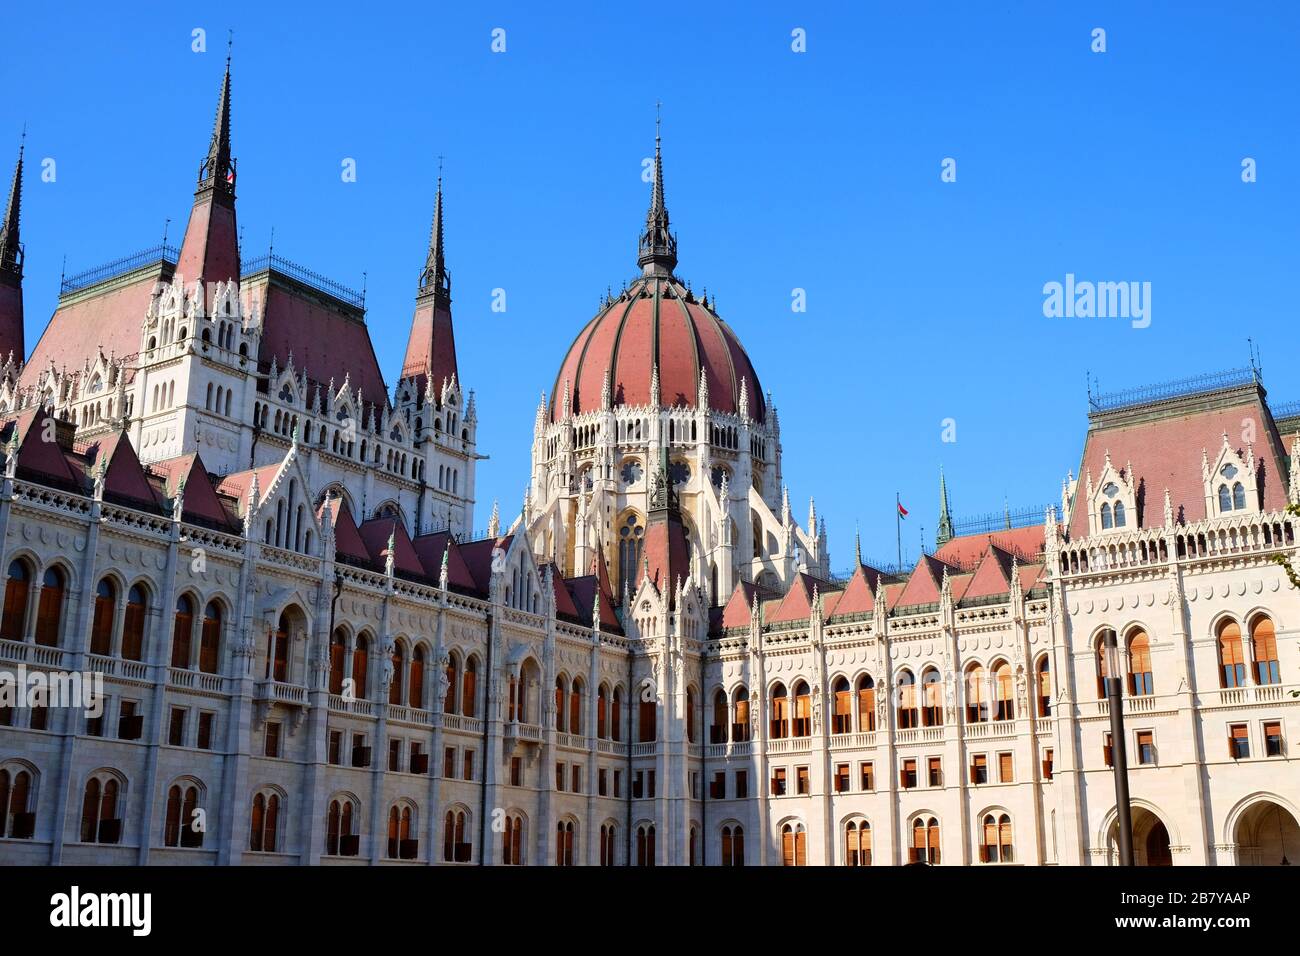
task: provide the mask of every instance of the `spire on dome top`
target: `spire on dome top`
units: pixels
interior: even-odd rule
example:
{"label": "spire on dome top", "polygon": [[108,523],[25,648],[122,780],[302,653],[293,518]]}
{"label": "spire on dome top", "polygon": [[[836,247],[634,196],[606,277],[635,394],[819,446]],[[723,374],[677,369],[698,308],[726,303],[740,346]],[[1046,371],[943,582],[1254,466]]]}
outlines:
{"label": "spire on dome top", "polygon": [[669,216],[664,199],[661,149],[660,120],[657,103],[655,152],[651,202],[647,215],[646,224],[639,241],[638,260],[644,275],[671,275],[677,263],[677,238],[671,233]]}
{"label": "spire on dome top", "polygon": [[186,228],[175,272],[189,288],[197,281],[205,294],[205,305],[211,307],[216,283],[238,282],[240,275],[238,232],[235,211],[235,163],[231,155],[231,69],[229,55],[220,91],[208,153],[200,166],[194,204]]}
{"label": "spire on dome top", "polygon": [[198,179],[198,191],[213,190],[234,198],[235,166],[231,153],[231,125],[230,106],[231,84],[231,57],[228,49],[225,71],[220,91],[208,153],[200,167]]}
{"label": "spire on dome top", "polygon": [[425,266],[419,277],[419,290],[421,295],[433,293],[450,302],[450,278],[445,266],[444,251],[442,176],[440,158],[434,211]]}
{"label": "spire on dome top", "polygon": [[936,537],[936,548],[941,547],[954,537],[954,530],[951,518],[945,478],[941,467],[940,483],[941,509]]}
{"label": "spire on dome top", "polygon": [[23,263],[24,258],[19,229],[20,224],[22,176],[26,134],[24,129],[8,199],[0,224],[0,357],[12,354],[19,363],[26,357],[24,341],[24,316],[22,290]]}

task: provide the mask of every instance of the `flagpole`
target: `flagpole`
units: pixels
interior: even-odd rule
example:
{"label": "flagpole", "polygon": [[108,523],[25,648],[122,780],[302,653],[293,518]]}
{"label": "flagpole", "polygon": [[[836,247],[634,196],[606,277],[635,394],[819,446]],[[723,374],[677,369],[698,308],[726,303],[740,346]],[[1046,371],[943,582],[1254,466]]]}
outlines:
{"label": "flagpole", "polygon": [[901,570],[902,566],[901,553],[901,503],[899,493],[896,491],[896,507],[895,511],[896,523],[897,562],[897,567]]}

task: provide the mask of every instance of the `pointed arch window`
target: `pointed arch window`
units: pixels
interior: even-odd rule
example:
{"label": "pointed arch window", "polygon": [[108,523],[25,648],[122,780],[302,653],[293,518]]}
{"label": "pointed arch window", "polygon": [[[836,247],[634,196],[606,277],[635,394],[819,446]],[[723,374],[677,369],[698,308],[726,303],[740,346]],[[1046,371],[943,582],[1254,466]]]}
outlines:
{"label": "pointed arch window", "polygon": [[870,732],[876,730],[876,711],[875,690],[873,678],[869,675],[863,675],[858,681],[857,688],[858,728],[859,732]]}
{"label": "pointed arch window", "polygon": [[30,839],[34,836],[35,822],[35,815],[30,809],[32,786],[32,775],[29,770],[16,768],[0,768],[0,838],[19,839]]}
{"label": "pointed arch window", "polygon": [[20,642],[24,640],[27,616],[27,608],[30,589],[31,574],[26,563],[21,560],[13,560],[9,567],[6,583],[3,615],[0,619],[0,638],[7,640]]}
{"label": "pointed arch window", "polygon": [[852,733],[852,691],[846,678],[840,676],[833,686],[833,693],[834,701],[832,719],[832,734],[837,735]]}
{"label": "pointed arch window", "polygon": [[923,724],[928,727],[942,726],[944,720],[943,713],[943,693],[940,675],[937,669],[931,668],[925,671],[922,678],[923,703],[922,714]]}
{"label": "pointed arch window", "polygon": [[912,823],[912,844],[910,850],[910,862],[917,863],[927,863],[931,865],[938,865],[940,861],[940,829],[937,819],[933,817],[918,817]]}
{"label": "pointed arch window", "polygon": [[637,867],[652,867],[656,865],[655,852],[655,826],[651,823],[638,826],[636,835]]}
{"label": "pointed arch window", "polygon": [[563,867],[572,867],[574,863],[574,839],[575,829],[572,820],[562,820],[557,823],[556,844],[556,865]]}
{"label": "pointed arch window", "polygon": [[389,704],[399,706],[402,702],[403,681],[405,676],[405,659],[403,643],[398,641],[394,642],[390,660],[392,665],[392,680],[389,686]]}
{"label": "pointed arch window", "polygon": [[870,825],[866,820],[860,821],[849,821],[845,828],[845,864],[850,867],[859,866],[870,866],[872,862],[872,842]]}
{"label": "pointed arch window", "polygon": [[568,714],[566,705],[567,701],[567,691],[566,680],[563,676],[559,676],[556,681],[555,692],[555,729],[562,733],[566,732]]}
{"label": "pointed arch window", "polygon": [[477,661],[476,657],[470,657],[466,663],[464,675],[461,699],[462,715],[474,718],[476,714]]}
{"label": "pointed arch window", "polygon": [[622,740],[621,730],[623,715],[623,693],[620,687],[616,687],[613,691],[610,722],[611,726],[611,740],[618,742]]}
{"label": "pointed arch window", "polygon": [[524,860],[522,852],[523,844],[522,836],[524,823],[522,818],[518,813],[507,814],[505,821],[502,847],[503,855],[503,864],[508,865],[524,865]]}
{"label": "pointed arch window", "polygon": [[1048,655],[1043,655],[1039,660],[1036,668],[1038,713],[1039,717],[1051,717],[1051,684],[1050,661]]}
{"label": "pointed arch window", "polygon": [[1014,861],[1011,820],[1007,814],[990,814],[984,815],[982,823],[982,837],[980,849],[980,863],[1009,863]]}
{"label": "pointed arch window", "polygon": [[254,795],[250,813],[250,850],[254,852],[276,852],[280,811],[281,807],[279,794],[274,792],[259,792]]}
{"label": "pointed arch window", "polygon": [[444,818],[444,843],[443,856],[444,862],[453,862],[466,863],[471,861],[472,853],[472,844],[467,815],[463,810],[453,808],[447,811]]}
{"label": "pointed arch window", "polygon": [[617,828],[612,822],[601,825],[600,832],[600,867],[615,866],[615,852],[617,845]]}
{"label": "pointed arch window", "polygon": [[723,826],[721,833],[722,866],[744,867],[744,834],[743,827],[739,825],[733,826]]}
{"label": "pointed arch window", "polygon": [[782,739],[788,736],[789,701],[785,685],[779,682],[771,691],[771,713],[769,735],[770,739]]}
{"label": "pointed arch window", "polygon": [[203,673],[217,674],[220,669],[220,647],[222,623],[221,606],[215,601],[210,601],[205,608],[200,640],[199,668]]}
{"label": "pointed arch window", "polygon": [[187,595],[182,595],[177,601],[174,622],[171,660],[170,667],[178,669],[190,669],[191,643],[194,617],[192,599]]}
{"label": "pointed arch window", "polygon": [[424,700],[424,675],[425,653],[423,647],[417,646],[412,655],[410,669],[408,695],[410,707],[423,710]]}
{"label": "pointed arch window", "polygon": [[731,740],[735,742],[749,741],[751,734],[750,699],[747,688],[742,685],[733,692],[733,715],[731,727]]}
{"label": "pointed arch window", "polygon": [[165,813],[164,836],[164,845],[170,847],[202,847],[203,829],[196,829],[199,789],[192,784],[174,784],[169,788]]}
{"label": "pointed arch window", "polygon": [[112,580],[106,577],[97,584],[92,627],[90,653],[105,656],[111,654],[112,636],[116,611],[117,589]]}
{"label": "pointed arch window", "polygon": [[356,698],[362,700],[367,699],[369,639],[364,634],[357,637],[353,653],[352,671],[353,687],[353,692]]}
{"label": "pointed arch window", "polygon": [[143,644],[147,597],[142,586],[137,585],[130,588],[123,622],[122,645],[122,658],[138,661],[143,660]]}
{"label": "pointed arch window", "polygon": [[345,633],[340,629],[336,629],[330,638],[330,667],[329,692],[333,695],[342,695],[347,653],[347,642]]}
{"label": "pointed arch window", "polygon": [[802,738],[811,736],[812,731],[811,710],[811,699],[809,689],[806,683],[801,682],[796,685],[794,694],[793,731],[792,736]]}
{"label": "pointed arch window", "polygon": [[345,797],[331,800],[327,814],[326,855],[337,856],[359,856],[359,837],[354,831],[356,808],[352,800]]}
{"label": "pointed arch window", "polygon": [[1152,664],[1149,637],[1145,631],[1140,629],[1133,632],[1129,642],[1129,693],[1134,696],[1146,696],[1154,693]]}
{"label": "pointed arch window", "polygon": [[904,670],[899,674],[898,681],[898,701],[897,715],[898,729],[907,729],[916,728],[919,724],[915,678],[909,670]]}
{"label": "pointed arch window", "polygon": [[83,805],[81,829],[81,842],[115,844],[121,841],[122,822],[119,813],[119,782],[115,775],[96,774],[87,781],[83,794]]}
{"label": "pointed arch window", "polygon": [[985,722],[989,720],[989,706],[986,673],[982,665],[974,664],[966,671],[966,719],[968,723]]}
{"label": "pointed arch window", "polygon": [[1261,615],[1252,623],[1252,638],[1257,682],[1262,685],[1276,684],[1280,683],[1280,673],[1276,640],[1275,625],[1269,617]]}
{"label": "pointed arch window", "polygon": [[598,688],[597,703],[597,737],[601,739],[607,739],[608,724],[608,711],[609,697],[607,685],[602,683]]}
{"label": "pointed arch window", "polygon": [[620,593],[631,593],[635,590],[638,570],[641,564],[642,548],[645,528],[638,514],[630,513],[625,518],[618,531],[619,562],[619,583]]}
{"label": "pointed arch window", "polygon": [[1241,631],[1240,625],[1233,621],[1227,621],[1220,627],[1218,640],[1221,669],[1221,685],[1225,688],[1234,688],[1244,686],[1246,665],[1243,653]]}
{"label": "pointed arch window", "polygon": [[35,640],[38,645],[54,647],[58,645],[66,582],[65,573],[59,567],[51,567],[45,572],[39,598]]}
{"label": "pointed arch window", "polygon": [[994,719],[1000,721],[1011,720],[1015,718],[1014,705],[1014,693],[1012,671],[1011,665],[1004,661],[996,666],[993,676],[994,684]]}
{"label": "pointed arch window", "polygon": [[782,866],[806,866],[807,838],[806,829],[802,823],[787,823],[782,828]]}
{"label": "pointed arch window", "polygon": [[1114,520],[1114,528],[1120,528],[1125,527],[1126,521],[1125,504],[1121,501],[1116,501],[1113,508]]}

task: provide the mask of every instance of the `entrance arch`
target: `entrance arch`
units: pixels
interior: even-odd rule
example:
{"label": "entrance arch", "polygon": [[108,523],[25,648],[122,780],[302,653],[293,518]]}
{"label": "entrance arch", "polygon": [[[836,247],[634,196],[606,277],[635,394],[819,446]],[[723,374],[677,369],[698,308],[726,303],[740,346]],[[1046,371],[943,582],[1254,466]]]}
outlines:
{"label": "entrance arch", "polygon": [[[1170,831],[1162,816],[1153,806],[1137,801],[1132,801],[1132,818],[1134,862],[1135,866],[1173,866],[1171,846],[1173,842]],[[1116,811],[1112,809],[1108,816],[1105,830],[1108,864],[1117,865],[1119,861],[1118,844],[1118,823]]]}
{"label": "entrance arch", "polygon": [[1240,811],[1229,835],[1236,846],[1236,864],[1243,866],[1274,866],[1300,863],[1300,827],[1293,812],[1279,800],[1261,797]]}

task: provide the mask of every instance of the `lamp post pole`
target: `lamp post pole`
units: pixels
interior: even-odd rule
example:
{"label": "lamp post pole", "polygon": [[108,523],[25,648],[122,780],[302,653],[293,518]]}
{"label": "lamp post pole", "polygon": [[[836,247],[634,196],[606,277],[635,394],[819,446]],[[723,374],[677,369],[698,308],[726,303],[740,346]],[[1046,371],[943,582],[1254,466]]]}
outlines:
{"label": "lamp post pole", "polygon": [[1106,665],[1106,689],[1111,726],[1112,745],[1111,749],[1117,808],[1119,862],[1121,866],[1133,866],[1132,826],[1122,698],[1122,682],[1117,643],[1117,636],[1115,630],[1107,629],[1104,635],[1104,649]]}

